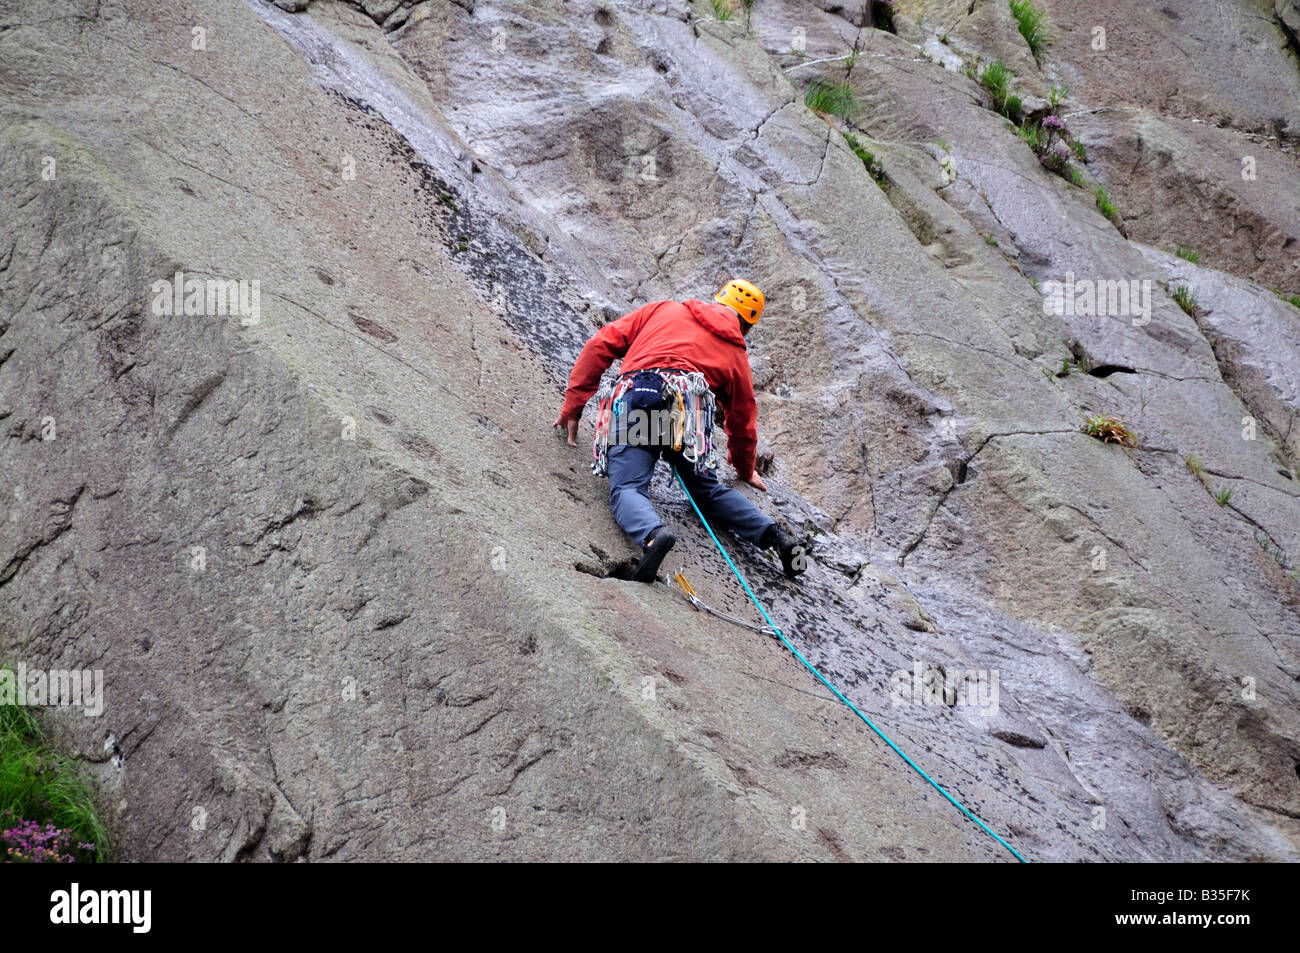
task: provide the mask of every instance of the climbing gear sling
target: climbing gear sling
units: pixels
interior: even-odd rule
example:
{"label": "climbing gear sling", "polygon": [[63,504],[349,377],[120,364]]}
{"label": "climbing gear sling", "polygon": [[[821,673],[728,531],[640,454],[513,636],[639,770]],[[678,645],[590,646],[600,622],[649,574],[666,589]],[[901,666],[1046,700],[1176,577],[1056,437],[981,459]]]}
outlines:
{"label": "climbing gear sling", "polygon": [[[608,475],[608,449],[611,443],[627,442],[629,420],[634,411],[670,410],[670,427],[668,436],[654,434],[655,444],[681,452],[699,475],[717,468],[716,400],[703,373],[673,368],[627,371],[614,380],[603,382],[597,394],[598,406],[593,444],[592,474],[602,477]],[[655,385],[649,380],[653,376],[662,381],[662,401],[655,407],[653,399]]]}
{"label": "climbing gear sling", "polygon": [[859,709],[798,651],[779,629],[756,597],[743,576],[733,562],[696,503],[682,478],[677,473],[677,478],[693,509],[727,563],[752,601],[785,647],[839,699],[918,774],[963,814],[1014,856],[1020,862],[1027,863],[1024,857],[935,781],[917,765]]}

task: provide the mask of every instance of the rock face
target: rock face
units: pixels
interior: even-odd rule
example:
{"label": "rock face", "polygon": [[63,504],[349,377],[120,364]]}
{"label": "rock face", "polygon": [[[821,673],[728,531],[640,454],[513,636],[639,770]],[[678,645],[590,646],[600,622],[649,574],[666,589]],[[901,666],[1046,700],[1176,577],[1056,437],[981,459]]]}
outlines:
{"label": "rock face", "polygon": [[[0,36],[0,211],[0,475],[0,656],[36,666],[104,669],[105,715],[53,714],[63,741],[96,765],[123,856],[138,859],[1012,859],[932,790],[774,642],[691,609],[674,591],[620,580],[630,546],[606,513],[605,486],[549,430],[572,358],[599,324],[648,299],[701,296],[732,274],[754,278],[771,302],[750,343],[772,494],[758,503],[813,540],[815,566],[796,586],[750,545],[723,538],[790,641],[936,779],[1030,860],[1297,859],[1300,818],[1300,311],[1269,288],[1297,294],[1297,66],[1283,27],[1248,2],[1143,6],[1051,0],[1048,45],[1035,59],[1003,4],[899,0],[895,34],[868,27],[865,6],[766,0],[722,23],[704,2],[313,2],[131,3],[10,4]],[[1087,191],[1048,171],[960,67],[999,58],[1017,71],[1013,88],[1045,109],[1052,85],[1069,86],[1060,111],[1087,151]],[[652,489],[681,541],[671,560],[719,610],[757,617],[672,482],[660,473]],[[851,131],[881,166],[875,178],[841,133],[850,127],[804,106],[804,88],[817,75],[852,84]],[[1141,289],[1120,315],[1044,306],[1044,291],[1070,280]],[[912,678],[932,668],[982,674],[997,694],[928,700]],[[243,282],[236,315],[185,300],[185,280]],[[1136,448],[1100,443],[1080,427],[1108,413],[1136,432]],[[1120,213],[1099,213],[1093,186],[1108,188]],[[1104,22],[1109,52],[1090,47]]]}

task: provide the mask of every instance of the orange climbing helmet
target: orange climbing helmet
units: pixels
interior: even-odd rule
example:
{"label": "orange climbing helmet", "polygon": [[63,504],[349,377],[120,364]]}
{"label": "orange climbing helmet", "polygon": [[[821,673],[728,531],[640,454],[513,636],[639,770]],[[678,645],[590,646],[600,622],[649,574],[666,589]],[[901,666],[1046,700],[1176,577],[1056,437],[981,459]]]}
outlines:
{"label": "orange climbing helmet", "polygon": [[740,279],[732,279],[725,284],[715,297],[714,301],[731,307],[748,324],[752,325],[757,323],[763,311],[765,302],[762,292],[750,282]]}

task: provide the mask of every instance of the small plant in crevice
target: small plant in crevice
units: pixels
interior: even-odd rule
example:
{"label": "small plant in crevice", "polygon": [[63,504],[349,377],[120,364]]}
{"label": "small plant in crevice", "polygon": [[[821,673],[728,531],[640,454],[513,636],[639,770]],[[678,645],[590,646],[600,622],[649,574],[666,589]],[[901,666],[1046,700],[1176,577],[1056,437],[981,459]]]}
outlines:
{"label": "small plant in crevice", "polygon": [[1300,308],[1300,295],[1294,294],[1290,294],[1280,289],[1272,289],[1276,295],[1296,308]]}
{"label": "small plant in crevice", "polygon": [[1064,120],[1054,113],[1048,115],[1043,118],[1042,123],[1043,128],[1048,133],[1050,140],[1054,141],[1059,139],[1063,141],[1069,139],[1069,133]]}
{"label": "small plant in crevice", "polygon": [[820,114],[836,116],[847,119],[857,106],[855,93],[850,83],[834,81],[819,77],[811,82],[805,94],[805,106]]}
{"label": "small plant in crevice", "polygon": [[1257,529],[1252,531],[1255,540],[1266,555],[1273,556],[1273,561],[1278,565],[1291,581],[1300,582],[1296,575],[1296,568],[1291,563],[1291,556],[1280,546],[1270,538],[1268,533],[1262,533]]}
{"label": "small plant in crevice", "polygon": [[1086,419],[1083,428],[1083,432],[1105,443],[1116,443],[1126,447],[1137,447],[1137,438],[1132,431],[1116,417],[1108,415],[1091,416]]}
{"label": "small plant in crevice", "polygon": [[1071,163],[1070,134],[1063,120],[1055,114],[1048,114],[1040,122],[1023,124],[1018,131],[1019,137],[1028,144],[1043,166],[1071,182],[1078,184],[1082,181],[1082,175],[1076,175]]}
{"label": "small plant in crevice", "polygon": [[1118,211],[1111,201],[1107,190],[1100,186],[1097,186],[1094,191],[1095,203],[1098,211],[1114,223],[1118,217]]}
{"label": "small plant in crevice", "polygon": [[1040,123],[1027,123],[1018,129],[1018,136],[1029,145],[1032,150],[1039,154],[1046,145],[1047,135]]}
{"label": "small plant in crevice", "polygon": [[1177,256],[1194,264],[1199,262],[1200,253],[1194,248],[1180,244],[1176,246],[1174,251]]}
{"label": "small plant in crevice", "polygon": [[1276,546],[1270,551],[1275,561],[1284,571],[1292,568],[1290,559],[1286,551]]}
{"label": "small plant in crevice", "polygon": [[988,92],[992,100],[995,111],[1014,123],[1018,123],[1022,104],[1020,98],[1010,92],[1011,71],[999,60],[988,62],[978,74],[979,81]]}
{"label": "small plant in crevice", "polygon": [[1064,121],[1056,112],[1066,92],[1065,86],[1053,85],[1050,90],[1050,112],[1036,121],[1028,121],[1028,117],[1022,117],[1023,104],[1021,98],[1011,92],[1012,73],[1000,59],[985,64],[978,74],[972,69],[966,70],[968,76],[980,83],[988,93],[995,111],[1008,120],[1045,167],[1071,182],[1079,185],[1082,177],[1075,174],[1071,164],[1072,137]]}
{"label": "small plant in crevice", "polygon": [[1030,0],[1009,0],[1010,11],[1017,22],[1019,31],[1029,47],[1036,61],[1040,58],[1047,40],[1044,21],[1046,12],[1037,6]]}
{"label": "small plant in crevice", "polygon": [[1079,358],[1072,360],[1068,357],[1063,357],[1060,371],[1055,375],[1059,378],[1068,376],[1072,373],[1076,373],[1087,374],[1088,370],[1085,358]]}
{"label": "small plant in crevice", "polygon": [[1195,293],[1189,286],[1183,284],[1178,286],[1171,292],[1171,296],[1184,312],[1191,316],[1195,316],[1198,309],[1198,302]]}
{"label": "small plant in crevice", "polygon": [[865,147],[861,143],[853,133],[845,131],[842,135],[846,142],[854,153],[860,160],[873,179],[878,183],[882,183],[885,178],[885,173],[882,165],[877,157]]}
{"label": "small plant in crevice", "polygon": [[1265,554],[1269,555],[1280,568],[1294,580],[1296,570],[1286,550],[1272,540],[1266,533],[1262,533],[1257,529],[1252,532],[1255,540]]}
{"label": "small plant in crevice", "polygon": [[1058,143],[1047,150],[1040,156],[1040,160],[1044,167],[1072,181],[1070,174],[1070,154],[1068,149],[1065,145]]}
{"label": "small plant in crevice", "polygon": [[855,41],[853,48],[850,53],[844,57],[845,65],[845,81],[851,80],[852,72],[859,58],[864,51],[862,47]]}
{"label": "small plant in crevice", "polygon": [[732,4],[732,0],[709,0],[714,19],[719,22],[729,22],[734,18],[735,10]]}
{"label": "small plant in crevice", "polygon": [[[1068,91],[1064,85],[1054,83],[1049,88],[1049,112],[1032,121],[1022,115],[1023,101],[1010,91],[1012,72],[998,59],[986,64],[978,73],[972,68],[963,69],[965,73],[983,86],[991,98],[994,109],[1011,123],[1017,134],[1031,149],[1044,167],[1078,188],[1087,188],[1085,175],[1073,164],[1073,158],[1087,163],[1087,147],[1074,138],[1058,111]],[[1094,194],[1100,210],[1123,232],[1122,222],[1104,189],[1098,188]]]}
{"label": "small plant in crevice", "polygon": [[1210,486],[1209,473],[1200,457],[1193,453],[1188,455],[1185,459],[1185,464],[1190,471],[1202,485],[1220,507],[1226,507],[1234,494],[1231,488],[1221,487],[1217,490]]}

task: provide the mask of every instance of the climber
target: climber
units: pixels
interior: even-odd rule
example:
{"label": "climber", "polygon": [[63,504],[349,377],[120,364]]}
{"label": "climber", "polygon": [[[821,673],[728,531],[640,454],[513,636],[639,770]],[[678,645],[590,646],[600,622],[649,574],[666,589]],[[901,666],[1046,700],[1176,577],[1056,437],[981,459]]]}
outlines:
{"label": "climber", "polygon": [[[759,289],[745,280],[731,280],[718,293],[712,303],[697,300],[655,302],[644,305],[602,328],[587,341],[571,372],[563,406],[553,426],[567,428],[567,443],[574,447],[579,420],[586,402],[596,391],[602,375],[615,359],[623,358],[621,380],[635,385],[636,406],[643,411],[661,411],[668,405],[674,384],[693,372],[707,380],[706,404],[711,407],[714,395],[723,412],[729,458],[739,479],[764,492],[768,490],[756,469],[756,407],[745,339],[761,315],[765,301]],[[764,549],[776,546],[786,575],[792,578],[807,569],[804,548],[737,490],[722,484],[712,472],[692,461],[689,446],[674,450],[672,438],[616,441],[610,433],[607,460],[611,509],[617,523],[644,550],[632,576],[638,581],[653,582],[662,561],[677,539],[659,519],[649,499],[649,486],[661,452],[679,476],[707,519]],[[623,395],[631,389],[626,383],[618,392]]]}

